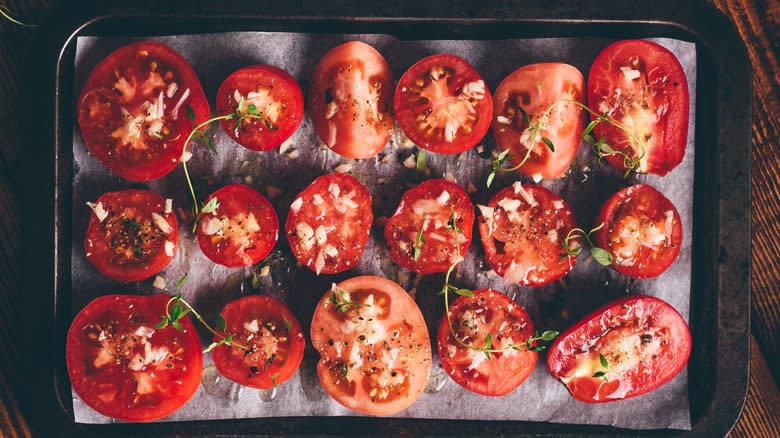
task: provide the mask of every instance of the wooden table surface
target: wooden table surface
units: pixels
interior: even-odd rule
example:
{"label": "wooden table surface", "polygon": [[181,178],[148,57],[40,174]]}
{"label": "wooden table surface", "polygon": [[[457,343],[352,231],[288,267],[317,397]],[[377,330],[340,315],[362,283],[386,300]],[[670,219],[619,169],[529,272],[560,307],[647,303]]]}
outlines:
{"label": "wooden table surface", "polygon": [[[747,48],[753,71],[752,198],[752,266],[751,353],[749,388],[745,408],[730,437],[780,437],[780,318],[780,153],[780,10],[780,0],[709,0],[734,23]],[[23,28],[0,20],[0,212],[0,338],[0,437],[36,436],[36,425],[28,423],[17,401],[21,385],[15,384],[20,361],[18,342],[25,341],[15,302],[20,302],[20,225],[16,207],[21,201],[11,175],[21,155],[19,139],[22,135],[17,109],[22,98],[19,92],[23,60],[28,54],[26,48],[30,38],[36,30]],[[50,2],[35,0],[5,0],[4,4],[31,23],[48,9]]]}

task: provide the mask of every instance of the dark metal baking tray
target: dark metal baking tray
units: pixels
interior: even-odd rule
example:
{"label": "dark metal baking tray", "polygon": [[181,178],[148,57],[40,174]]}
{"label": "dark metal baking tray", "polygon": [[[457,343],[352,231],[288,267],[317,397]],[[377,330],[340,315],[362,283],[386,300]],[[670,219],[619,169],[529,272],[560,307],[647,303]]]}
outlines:
{"label": "dark metal baking tray", "polygon": [[[79,0],[57,8],[47,20],[30,56],[29,75],[26,92],[29,104],[25,172],[30,177],[23,197],[24,278],[27,339],[40,340],[20,346],[25,357],[23,407],[35,430],[52,436],[116,435],[158,436],[173,435],[253,435],[310,434],[405,435],[426,434],[459,435],[576,435],[723,436],[732,428],[744,404],[749,370],[750,174],[750,70],[745,51],[732,25],[710,5],[700,1],[655,0],[649,9],[646,2],[514,1],[447,2],[311,1],[261,2],[139,1],[113,6],[101,1]],[[586,426],[536,422],[424,420],[387,418],[296,417],[143,424],[80,425],[73,423],[70,388],[64,362],[65,335],[71,319],[70,288],[71,209],[73,98],[73,62],[77,35],[119,36],[184,34],[243,30],[296,31],[331,33],[383,33],[411,39],[477,39],[599,36],[614,38],[670,37],[697,43],[696,144],[694,198],[693,271],[690,323],[695,343],[689,364],[689,391],[692,431],[664,430],[635,431],[605,426]]]}

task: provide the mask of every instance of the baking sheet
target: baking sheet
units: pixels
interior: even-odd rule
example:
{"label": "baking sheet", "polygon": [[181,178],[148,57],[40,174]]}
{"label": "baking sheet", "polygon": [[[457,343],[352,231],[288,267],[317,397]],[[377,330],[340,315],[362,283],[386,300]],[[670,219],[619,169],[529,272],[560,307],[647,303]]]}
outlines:
{"label": "baking sheet", "polygon": [[[569,174],[560,180],[540,182],[569,201],[579,225],[589,228],[602,201],[622,187],[639,182],[649,183],[665,194],[677,206],[683,222],[684,239],[678,260],[657,279],[635,280],[617,274],[582,254],[574,271],[563,280],[541,288],[508,287],[488,271],[476,229],[470,249],[453,282],[462,287],[494,287],[503,290],[527,308],[538,328],[564,330],[586,313],[613,298],[630,293],[654,295],[669,302],[688,320],[691,283],[691,241],[694,168],[696,45],[672,39],[654,39],[675,53],[683,66],[689,83],[690,119],[685,161],[667,176],[634,175],[626,179],[608,165],[599,165],[590,149],[582,145]],[[469,41],[410,41],[387,35],[354,35],[248,32],[154,37],[183,54],[198,74],[213,108],[213,98],[222,80],[239,67],[255,64],[272,64],[285,69],[298,80],[305,94],[313,67],[325,52],[341,42],[357,39],[375,46],[388,60],[396,79],[417,60],[430,54],[449,52],[464,57],[482,74],[491,91],[507,75],[522,65],[537,62],[566,62],[575,66],[585,75],[598,52],[614,40],[600,38],[528,39]],[[217,128],[212,131],[219,152],[216,156],[203,146],[191,146],[190,172],[203,198],[226,183],[244,182],[267,195],[269,186],[284,189],[272,201],[283,225],[291,200],[315,178],[345,163],[372,194],[375,217],[391,215],[403,191],[425,178],[453,177],[465,187],[470,182],[479,190],[471,196],[475,203],[486,203],[490,196],[519,178],[530,184],[529,178],[502,173],[488,190],[484,184],[491,162],[479,158],[473,150],[453,157],[426,153],[429,177],[404,167],[401,162],[418,151],[395,134],[379,158],[358,161],[342,158],[325,148],[315,134],[308,114],[290,142],[297,158],[274,151],[260,153],[242,149]],[[589,405],[572,400],[565,387],[548,375],[543,352],[533,374],[514,392],[502,398],[488,398],[468,392],[450,380],[434,360],[428,391],[398,417],[452,419],[549,421],[562,423],[597,424],[639,429],[656,428],[691,429],[686,369],[664,387],[641,397],[607,404]],[[414,295],[425,317],[433,339],[444,305],[436,294],[443,281],[443,274],[419,277],[399,269],[388,256],[380,228],[375,227],[360,264],[347,273],[317,277],[306,268],[297,268],[282,231],[273,258],[271,275],[262,278],[260,290],[252,288],[250,269],[230,269],[212,264],[202,253],[190,232],[191,220],[180,219],[180,248],[174,260],[161,275],[172,290],[177,279],[188,272],[183,294],[211,321],[224,304],[244,294],[261,293],[272,295],[288,304],[307,333],[316,302],[329,289],[331,282],[362,274],[382,275],[397,281]],[[207,353],[204,358],[204,374],[201,387],[189,403],[163,421],[291,416],[358,416],[329,398],[319,384],[315,369],[319,354],[308,346],[300,371],[274,392],[242,387],[218,376]],[[82,245],[90,212],[85,202],[94,200],[105,191],[138,187],[149,188],[174,201],[174,206],[189,210],[190,203],[181,166],[162,179],[144,185],[119,179],[89,155],[75,124],[73,128],[72,297],[74,314],[94,298],[109,293],[153,293],[152,280],[126,285],[103,277],[86,261]],[[79,94],[91,69],[114,49],[145,38],[78,37],[75,64],[75,95]],[[81,423],[109,423],[115,421],[92,411],[73,393],[74,420]],[[205,330],[199,331],[205,346],[211,341]],[[489,134],[484,145],[494,146]]]}

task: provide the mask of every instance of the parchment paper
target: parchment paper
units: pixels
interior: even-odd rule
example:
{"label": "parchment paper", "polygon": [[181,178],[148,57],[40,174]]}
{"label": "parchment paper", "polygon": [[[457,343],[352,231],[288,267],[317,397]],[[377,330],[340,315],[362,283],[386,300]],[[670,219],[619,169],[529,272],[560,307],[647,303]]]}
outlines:
{"label": "parchment paper", "polygon": [[[683,221],[684,239],[680,256],[667,272],[654,280],[633,280],[602,267],[584,253],[572,273],[563,280],[539,289],[505,285],[488,270],[477,231],[465,261],[459,268],[455,284],[471,288],[493,286],[505,291],[530,311],[537,328],[564,330],[586,313],[616,297],[631,293],[649,294],[667,300],[688,320],[691,279],[691,237],[696,71],[696,45],[668,39],[655,40],[675,53],[685,69],[690,91],[690,122],[685,161],[667,176],[632,176],[627,179],[608,165],[598,165],[591,150],[583,144],[568,176],[540,183],[568,200],[581,227],[590,227],[600,204],[609,196],[629,183],[646,182],[663,192],[678,208]],[[285,69],[297,79],[306,93],[311,72],[322,54],[339,43],[356,38],[373,45],[386,57],[397,79],[412,64],[426,55],[448,52],[463,56],[483,75],[491,91],[507,74],[528,63],[562,61],[576,66],[586,77],[593,58],[613,40],[601,38],[529,39],[474,41],[409,41],[386,35],[333,35],[286,33],[242,32],[153,38],[177,49],[195,68],[214,109],[214,96],[221,81],[239,67],[256,64],[272,64]],[[523,420],[612,425],[634,429],[657,428],[691,429],[686,370],[657,391],[633,399],[598,405],[583,404],[571,398],[564,386],[548,375],[543,352],[532,376],[514,392],[502,398],[482,397],[464,390],[442,372],[435,358],[428,392],[397,417],[452,419]],[[180,251],[161,276],[167,280],[169,294],[182,273],[189,274],[182,293],[211,321],[224,304],[244,294],[265,293],[287,302],[308,334],[313,307],[332,282],[360,274],[382,275],[397,281],[414,295],[425,317],[433,340],[444,307],[436,293],[443,281],[443,274],[418,277],[400,270],[388,257],[381,230],[375,226],[360,265],[345,274],[316,276],[306,268],[296,267],[282,231],[269,277],[263,277],[261,290],[252,289],[250,269],[229,269],[215,265],[202,254],[190,232],[191,219],[180,219]],[[212,130],[220,154],[214,155],[204,146],[193,146],[189,166],[202,198],[226,183],[245,182],[267,195],[269,185],[283,190],[272,201],[283,224],[293,197],[316,177],[346,162],[353,166],[352,172],[372,193],[375,217],[391,215],[404,191],[424,178],[401,164],[416,148],[405,148],[397,134],[378,158],[360,161],[344,159],[320,145],[308,114],[291,141],[298,158],[276,152],[256,153],[234,143],[219,129]],[[308,346],[300,371],[274,393],[242,387],[219,377],[206,354],[203,384],[190,402],[163,421],[282,416],[357,416],[326,396],[316,376],[317,352]],[[90,212],[86,204],[106,191],[145,186],[175,200],[173,206],[189,210],[190,203],[181,166],[164,178],[145,184],[130,183],[117,177],[90,156],[74,124],[74,145],[72,285],[74,314],[95,297],[110,293],[153,293],[152,280],[124,285],[102,276],[86,261],[82,245]],[[471,200],[485,204],[491,195],[514,181],[519,175],[499,175],[490,190],[484,186],[490,163],[472,151],[455,156],[426,155],[431,179],[452,174],[460,184],[478,187]],[[75,65],[75,89],[78,96],[91,69],[113,50],[141,38],[78,37]],[[114,421],[92,411],[73,393],[76,422],[103,423]],[[205,346],[211,341],[204,330],[200,332]],[[484,144],[494,146],[490,133]]]}

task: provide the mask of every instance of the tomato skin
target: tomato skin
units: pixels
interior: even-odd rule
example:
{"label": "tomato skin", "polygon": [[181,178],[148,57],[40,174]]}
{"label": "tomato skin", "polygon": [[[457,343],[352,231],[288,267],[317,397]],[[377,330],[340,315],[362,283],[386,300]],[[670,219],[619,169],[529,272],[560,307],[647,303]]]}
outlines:
{"label": "tomato skin", "polygon": [[[283,383],[293,376],[302,362],[305,342],[299,323],[290,310],[283,303],[265,295],[249,295],[228,303],[222,310],[220,314],[226,322],[225,334],[235,334],[234,341],[252,349],[252,353],[234,346],[223,345],[216,347],[212,352],[214,362],[216,367],[222,375],[240,384],[261,389],[270,389]],[[264,348],[266,344],[273,344],[277,348],[269,354]],[[221,338],[215,336],[213,342],[219,342]]]}
{"label": "tomato skin", "polygon": [[[393,80],[390,66],[381,54],[369,45],[358,41],[349,41],[332,49],[323,56],[314,69],[310,94],[310,103],[311,115],[317,135],[334,152],[345,157],[362,159],[376,156],[386,145],[392,132],[394,122],[388,94],[392,91]],[[368,101],[367,106],[362,103]]]}
{"label": "tomato skin", "polygon": [[[105,193],[96,200],[95,204],[108,215],[101,221],[95,212],[91,212],[84,244],[86,258],[105,276],[120,281],[139,281],[150,277],[162,271],[172,260],[178,247],[178,222],[173,212],[164,213],[166,200],[153,191],[132,189]],[[160,219],[169,225],[169,233],[164,232],[157,223],[152,213],[158,214]]]}
{"label": "tomato skin", "polygon": [[[419,147],[433,152],[445,154],[454,154],[466,151],[477,145],[486,134],[490,126],[493,109],[493,102],[491,94],[482,77],[467,61],[455,55],[449,54],[436,54],[422,59],[409,68],[400,79],[395,91],[393,105],[399,125],[406,136]],[[436,126],[448,121],[453,113],[456,120],[449,121],[453,124],[452,139],[448,140],[445,127]],[[479,84],[480,91],[470,96],[464,91],[464,86],[471,83]],[[439,66],[443,66],[448,75],[434,79],[430,72]],[[435,137],[430,136],[430,132],[436,133]],[[420,127],[420,123],[426,123],[425,127]]]}
{"label": "tomato skin", "polygon": [[[286,235],[292,251],[298,261],[316,273],[333,274],[349,270],[357,265],[365,248],[371,229],[373,218],[370,193],[359,181],[350,175],[334,173],[319,177],[298,195],[293,202],[285,224]],[[325,242],[320,243],[315,235],[320,226],[324,230],[332,230],[327,232]],[[313,233],[311,236],[303,236],[304,232],[297,229],[307,224]],[[329,246],[336,249],[335,255],[327,254]],[[345,204],[347,198],[351,204]]]}
{"label": "tomato skin", "polygon": [[[460,339],[476,347],[484,346],[484,338],[489,332],[492,336],[492,345],[494,349],[508,348],[504,353],[491,353],[491,359],[482,361],[472,369],[471,366],[476,360],[465,358],[469,351],[452,337],[446,313],[442,318],[438,330],[438,352],[442,367],[453,380],[466,389],[475,393],[488,396],[503,396],[513,391],[522,384],[533,371],[537,360],[537,352],[525,350],[520,351],[512,349],[509,344],[525,345],[528,338],[533,336],[534,330],[533,322],[527,312],[519,305],[500,292],[492,289],[473,290],[474,297],[459,296],[449,307],[452,324]],[[486,320],[475,329],[473,335],[466,339],[464,317],[465,311],[479,311],[480,316],[484,315]],[[485,354],[481,351],[473,351],[475,359],[481,359],[476,356]],[[507,329],[501,329],[505,324]]]}
{"label": "tomato skin", "polygon": [[250,266],[259,262],[271,252],[278,238],[279,222],[274,209],[270,202],[258,192],[242,184],[231,184],[218,189],[207,198],[204,205],[209,203],[213,198],[217,198],[219,205],[212,213],[202,213],[199,217],[196,231],[199,245],[203,253],[215,263],[229,267],[237,267]]}
{"label": "tomato skin", "polygon": [[[404,193],[398,207],[393,215],[386,223],[384,233],[392,259],[402,267],[421,274],[428,274],[446,271],[455,260],[459,248],[460,255],[464,256],[471,242],[474,219],[474,208],[466,191],[458,184],[442,179],[435,179],[425,181]],[[458,226],[462,232],[460,245],[456,249],[455,232],[447,227],[452,215],[451,207],[457,216]],[[416,262],[414,257],[417,234],[422,227],[426,227],[423,234],[425,242],[420,244],[420,255]],[[447,201],[442,204],[439,200],[447,191]]]}
{"label": "tomato skin", "polygon": [[[567,256],[563,246],[564,240],[570,231],[576,227],[575,219],[567,203],[554,193],[540,186],[522,184],[518,181],[514,185],[501,190],[492,197],[487,206],[477,205],[482,213],[479,222],[479,229],[487,261],[499,276],[504,277],[505,282],[518,283],[525,286],[540,286],[551,283],[569,273],[576,264],[576,256]],[[577,238],[572,238],[569,243],[570,247],[579,244]],[[527,196],[536,203],[530,206]],[[513,221],[512,216],[517,215]]]}
{"label": "tomato skin", "polygon": [[397,284],[385,278],[373,276],[352,277],[338,284],[338,289],[349,292],[349,300],[359,305],[351,306],[344,312],[339,311],[333,300],[333,290],[327,291],[316,306],[311,326],[312,344],[320,355],[317,370],[320,381],[326,391],[334,400],[353,411],[371,415],[391,415],[401,411],[412,405],[422,393],[429,375],[432,361],[430,340],[423,316],[413,299]]}
{"label": "tomato skin", "polygon": [[[558,337],[550,347],[548,355],[548,369],[553,377],[562,381],[575,399],[589,403],[604,403],[638,396],[654,390],[674,378],[686,364],[690,355],[692,342],[690,332],[684,319],[673,307],[661,299],[641,294],[617,299],[594,311]],[[640,354],[618,350],[616,354],[605,341],[612,333],[616,334],[612,339],[628,344],[633,336],[642,339],[636,346],[646,350],[654,349],[644,357]],[[606,376],[608,381],[604,382],[601,377],[592,377],[595,372],[604,370],[596,354],[604,355],[610,369],[620,368],[624,362],[637,362],[621,372],[612,371]],[[578,360],[586,369],[590,363],[592,368],[583,371],[581,376],[573,376],[578,370]]]}
{"label": "tomato skin", "polygon": [[[683,235],[681,218],[676,208],[663,194],[647,184],[637,184],[623,189],[611,196],[602,206],[596,218],[596,224],[605,224],[603,228],[594,233],[594,241],[597,246],[608,251],[613,259],[612,268],[625,275],[637,278],[650,278],[658,276],[667,270],[676,259],[681,248]],[[651,248],[651,244],[643,243],[640,239],[648,240],[663,236],[662,247]],[[628,229],[635,230],[638,228],[639,239],[622,236]],[[625,254],[621,249],[631,244],[636,248],[627,248]],[[627,243],[621,247],[622,242]]]}
{"label": "tomato skin", "polygon": [[[633,131],[638,138],[651,136],[647,153],[640,161],[638,172],[649,173],[664,176],[681,162],[684,157],[687,138],[689,111],[689,93],[684,70],[672,52],[656,43],[644,40],[623,40],[609,45],[597,57],[592,64],[588,81],[588,105],[600,114],[607,113],[613,118],[628,126],[639,126]],[[641,155],[636,149],[641,149],[620,130],[606,123],[599,123],[593,131],[596,138],[605,137],[607,142],[613,149],[625,152],[634,157]],[[623,157],[618,155],[611,155],[606,158],[617,169],[626,170]],[[637,79],[627,80],[631,71],[640,72]],[[631,124],[627,124],[623,119],[627,113],[631,114]],[[647,115],[642,112],[642,108],[647,108]],[[620,67],[628,68],[625,74]]]}
{"label": "tomato skin", "polygon": [[[172,326],[161,329],[152,329],[164,313],[169,297],[163,294],[149,296],[107,295],[93,300],[76,315],[67,333],[66,360],[69,377],[74,390],[85,403],[100,414],[125,421],[140,422],[151,421],[170,415],[186,403],[198,389],[203,365],[200,340],[190,320],[186,316],[179,320],[184,329],[180,332]],[[159,353],[165,347],[170,353],[164,359],[136,365],[133,361],[144,356],[143,344],[153,344]],[[153,336],[138,335],[139,330],[153,330]],[[118,340],[122,342],[120,350],[111,345]]]}
{"label": "tomato skin", "polygon": [[[234,130],[235,120],[221,120],[222,129],[235,141],[250,150],[261,151],[271,150],[278,147],[293,134],[302,121],[304,108],[302,91],[295,79],[282,69],[268,65],[256,65],[239,69],[226,78],[221,85],[217,94],[217,111],[219,115],[226,115],[236,111],[238,103],[234,97],[236,92],[247,99],[245,105],[255,104],[258,112],[267,116],[263,121],[249,117],[241,123],[238,128]],[[248,97],[251,92],[257,93],[253,100]],[[247,108],[241,108],[245,113]]]}
{"label": "tomato skin", "polygon": [[[146,181],[159,178],[170,172],[179,162],[183,153],[184,141],[194,126],[207,120],[210,115],[210,108],[196,73],[185,59],[170,47],[154,41],[143,41],[119,48],[98,64],[91,72],[78,101],[78,121],[83,139],[91,154],[117,175],[132,181]],[[163,124],[162,130],[157,132],[158,138],[151,136],[155,123],[143,105],[156,102],[159,96],[163,96],[164,113],[159,119]],[[134,117],[133,122],[125,126],[125,118]],[[190,120],[186,106],[193,112],[194,119]],[[122,115],[122,109],[129,111],[127,116]],[[126,82],[117,81],[117,74]],[[126,139],[130,143],[119,144]],[[153,62],[156,68],[151,70]]]}
{"label": "tomato skin", "polygon": [[[534,145],[528,160],[517,171],[529,176],[540,175],[548,180],[562,177],[569,168],[577,153],[581,140],[584,123],[580,108],[570,103],[559,103],[564,99],[584,102],[584,79],[580,71],[571,65],[560,63],[541,63],[528,65],[519,68],[502,80],[494,94],[494,115],[491,127],[500,151],[510,148],[510,161],[513,166],[519,165],[527,154],[528,148],[519,140],[528,126],[519,108],[525,110],[532,124],[552,106],[546,127],[540,130],[540,137]],[[541,135],[549,138],[554,145],[554,153],[541,139]]]}

